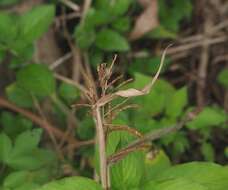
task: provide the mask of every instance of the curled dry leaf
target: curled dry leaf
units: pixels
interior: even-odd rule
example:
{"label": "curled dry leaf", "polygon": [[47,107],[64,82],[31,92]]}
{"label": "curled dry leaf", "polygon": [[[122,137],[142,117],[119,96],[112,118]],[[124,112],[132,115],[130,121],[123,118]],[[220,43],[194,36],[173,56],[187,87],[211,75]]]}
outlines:
{"label": "curled dry leaf", "polygon": [[144,10],[141,15],[137,18],[133,29],[130,35],[130,39],[133,40],[139,39],[141,37],[153,29],[157,26],[158,26],[158,9],[157,0],[139,0],[139,2],[144,8]]}
{"label": "curled dry leaf", "polygon": [[134,97],[143,95],[148,94],[151,90],[151,89],[158,77],[160,73],[163,66],[165,57],[167,50],[171,45],[169,45],[164,51],[162,55],[161,62],[158,70],[156,74],[149,84],[146,85],[143,89],[139,90],[131,88],[126,90],[121,90],[116,92],[115,95],[123,97]]}

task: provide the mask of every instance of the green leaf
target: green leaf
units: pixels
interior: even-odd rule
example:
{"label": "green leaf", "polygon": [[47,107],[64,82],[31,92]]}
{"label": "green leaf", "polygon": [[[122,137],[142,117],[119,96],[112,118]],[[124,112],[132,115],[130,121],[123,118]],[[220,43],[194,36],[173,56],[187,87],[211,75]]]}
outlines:
{"label": "green leaf", "polygon": [[186,18],[190,18],[192,11],[192,5],[190,0],[183,1],[181,0],[175,0],[171,2],[168,5],[167,2],[164,0],[160,0],[158,1],[159,5],[159,12],[160,22],[162,26],[163,26],[170,31],[175,32],[177,32],[179,29],[180,21],[181,21]]}
{"label": "green leaf", "polygon": [[78,126],[76,130],[77,130],[77,133],[80,138],[80,139],[87,140],[88,140],[94,137],[95,132],[94,131],[94,120],[93,122],[92,118],[85,117],[87,118],[83,118],[82,121],[79,121]]}
{"label": "green leaf", "polygon": [[214,161],[215,156],[214,147],[213,148],[212,144],[205,142],[201,145],[201,150],[205,160],[208,161]]}
{"label": "green leaf", "polygon": [[98,34],[95,43],[97,47],[106,51],[126,51],[130,49],[128,42],[125,38],[115,31],[110,29],[102,29]]}
{"label": "green leaf", "polygon": [[93,28],[101,25],[108,24],[111,20],[112,22],[112,15],[108,13],[105,9],[101,10],[93,9],[95,8],[90,8],[88,11],[83,24],[84,24],[89,27]]}
{"label": "green leaf", "polygon": [[143,178],[143,184],[150,180],[151,180],[157,175],[165,170],[171,166],[171,165],[170,161],[168,157],[164,152],[165,151],[159,150],[159,152],[155,152],[151,151],[152,152],[147,153],[145,160],[145,176]]}
{"label": "green leaf", "polygon": [[70,177],[56,181],[51,182],[46,185],[42,186],[44,187],[39,188],[39,190],[74,190],[102,190],[101,186],[94,181],[90,179],[82,177]]}
{"label": "green leaf", "polygon": [[117,0],[113,1],[105,0],[97,0],[96,2],[96,6],[98,9],[105,10],[111,14],[112,15],[116,16],[120,16],[126,13],[130,6],[134,1],[132,0]]}
{"label": "green leaf", "polygon": [[16,38],[18,30],[18,26],[17,21],[15,24],[15,19],[16,19],[14,15],[9,14],[2,12],[0,14],[0,44],[4,45],[9,46],[13,43]]}
{"label": "green leaf", "polygon": [[83,49],[87,49],[88,48],[94,43],[96,36],[95,29],[90,26],[86,26],[88,25],[83,23],[81,24],[75,28],[74,37],[79,48]]}
{"label": "green leaf", "polygon": [[18,154],[21,153],[16,150],[18,149],[14,149],[15,151],[15,152],[13,151],[9,158],[7,162],[7,165],[16,170],[30,170],[41,169],[39,168],[54,166],[52,165],[56,164],[56,157],[54,153],[48,150],[40,149],[36,148],[36,149],[31,151],[31,152]]}
{"label": "green leaf", "polygon": [[227,89],[228,89],[228,69],[225,69],[221,71],[218,76],[217,81]]}
{"label": "green leaf", "polygon": [[13,152],[14,155],[20,155],[28,153],[32,151],[36,148],[38,147],[38,142],[39,144],[42,132],[42,129],[34,129],[30,131],[30,130],[24,132],[18,135],[15,141],[15,144]]}
{"label": "green leaf", "polygon": [[45,65],[39,64],[29,64],[18,72],[16,76],[18,85],[26,90],[31,93],[38,96],[48,96],[55,92],[55,80],[53,74]]}
{"label": "green leaf", "polygon": [[184,190],[209,190],[208,188],[204,186],[199,183],[195,183],[190,180],[183,178],[174,179],[170,178],[172,179],[168,179],[165,181],[158,182],[152,181],[144,186],[143,190]]}
{"label": "green leaf", "polygon": [[188,123],[187,122],[187,127],[191,129],[205,129],[209,127],[218,126],[222,124],[227,120],[227,116],[225,112],[222,110],[218,108],[209,107],[205,107],[202,112],[201,111],[197,117],[196,115],[196,118]]}
{"label": "green leaf", "polygon": [[[130,66],[130,72],[131,70],[133,74],[135,71],[144,73],[149,74],[156,74],[157,71],[159,67],[161,60],[161,58],[159,57],[149,57],[145,58],[136,58]],[[161,71],[161,73],[162,73],[167,70],[168,66],[171,64],[171,60],[168,58],[166,58],[164,62],[164,65]]]}
{"label": "green leaf", "polygon": [[182,87],[182,88],[176,91],[172,96],[169,102],[166,106],[166,115],[170,117],[176,118],[176,117],[180,116],[183,111],[183,109],[187,104],[188,100],[187,95],[187,89],[186,87]]}
{"label": "green leaf", "polygon": [[122,32],[124,32],[129,31],[130,27],[130,17],[124,17],[116,19],[113,23],[112,21],[112,27],[116,30]]}
{"label": "green leaf", "polygon": [[54,18],[55,14],[55,6],[53,5],[41,5],[36,7],[30,11],[22,15],[20,23],[21,31],[21,38],[23,38],[23,42],[28,44],[32,42],[38,38],[41,37],[42,34],[47,31]]}
{"label": "green leaf", "polygon": [[10,84],[10,85],[6,87],[6,94],[9,100],[19,106],[25,108],[29,108],[33,107],[33,100],[31,95],[22,88],[21,88],[15,83],[14,83]]}
{"label": "green leaf", "polygon": [[27,119],[20,115],[14,115],[10,112],[5,111],[1,113],[0,118],[0,124],[2,125],[3,129],[4,132],[10,137],[14,139],[17,135],[26,130],[31,129],[33,125],[31,121]]}
{"label": "green leaf", "polygon": [[8,159],[12,149],[12,143],[10,139],[6,134],[2,133],[0,133],[0,162],[4,162],[5,163]]}
{"label": "green leaf", "polygon": [[[205,162],[191,162],[193,163],[182,164],[172,167],[169,168],[165,170],[153,179],[155,181],[151,181],[152,184],[143,190],[147,190],[153,184],[157,186],[154,187],[163,187],[160,189],[170,190],[174,188],[174,190],[180,190],[189,188],[189,190],[194,190],[198,188],[202,188],[202,187],[206,190],[226,190],[228,185],[228,172],[227,168],[224,167],[213,163]],[[183,185],[178,185],[178,184],[183,182],[182,181],[186,181],[184,183]],[[190,186],[191,184],[196,186],[194,187],[196,188]],[[155,190],[159,189],[160,190],[159,188],[155,189]],[[187,183],[190,182],[192,183]]]}
{"label": "green leaf", "polygon": [[115,189],[127,190],[134,187],[137,187],[140,183],[143,176],[144,170],[143,157],[143,153],[141,152],[135,152],[130,154],[122,160],[115,164],[111,166],[110,171],[111,169],[111,179],[112,187]]}
{"label": "green leaf", "polygon": [[3,184],[4,188],[13,188],[11,189],[17,188],[17,187],[22,185],[27,180],[29,173],[28,171],[16,171],[18,172],[13,172],[8,175],[4,180],[4,183]]}
{"label": "green leaf", "polygon": [[171,31],[170,31],[163,26],[161,25],[157,27],[150,32],[149,32],[147,36],[155,39],[159,39],[163,38],[168,39],[175,39],[177,37],[176,33],[175,33]]}
{"label": "green leaf", "polygon": [[61,83],[60,87],[59,88],[59,93],[60,97],[62,97],[68,104],[72,104],[80,95],[80,91],[74,86],[66,83]]}

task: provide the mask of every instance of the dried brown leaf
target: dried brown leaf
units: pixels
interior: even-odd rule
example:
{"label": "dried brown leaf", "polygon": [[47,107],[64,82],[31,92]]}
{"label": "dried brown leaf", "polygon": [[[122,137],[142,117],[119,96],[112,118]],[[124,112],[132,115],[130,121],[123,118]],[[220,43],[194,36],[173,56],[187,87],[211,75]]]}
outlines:
{"label": "dried brown leaf", "polygon": [[151,90],[151,89],[158,77],[161,71],[162,67],[163,66],[165,57],[167,50],[171,45],[169,45],[164,51],[162,55],[161,62],[158,70],[156,74],[149,84],[147,84],[144,88],[140,90],[132,88],[125,90],[121,90],[116,92],[115,95],[123,97],[134,97],[143,95],[148,94]]}
{"label": "dried brown leaf", "polygon": [[158,9],[157,0],[149,0],[151,1],[145,0],[139,0],[139,1],[145,8],[141,15],[140,14],[136,20],[134,27],[130,35],[130,39],[133,40],[139,39],[141,37],[153,29],[157,26],[158,26]]}

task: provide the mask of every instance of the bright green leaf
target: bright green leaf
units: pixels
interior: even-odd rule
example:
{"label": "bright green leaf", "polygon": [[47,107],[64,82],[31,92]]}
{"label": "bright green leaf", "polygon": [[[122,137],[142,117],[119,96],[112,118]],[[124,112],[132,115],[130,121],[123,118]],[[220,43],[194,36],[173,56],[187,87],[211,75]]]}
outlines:
{"label": "bright green leaf", "polygon": [[[194,162],[190,163],[182,164],[172,167],[171,167],[165,170],[157,176],[154,179],[158,186],[162,187],[166,190],[169,188],[169,184],[168,186],[170,180],[178,181],[177,185],[181,181],[187,181],[191,182],[189,185],[194,184],[196,185],[196,190],[197,188],[201,189],[197,185],[200,185],[206,189],[204,190],[226,190],[228,185],[228,170],[224,167],[213,163],[205,162]],[[189,190],[195,190],[193,187],[189,186],[186,183],[186,188],[185,185],[180,186],[176,186],[177,189],[174,188],[174,190],[180,190],[189,188]],[[176,183],[175,181],[173,187],[175,187]],[[162,185],[164,182],[166,185]],[[146,187],[145,190],[147,190]],[[172,188],[171,184],[170,185]]]}
{"label": "bright green leaf", "polygon": [[47,96],[52,94],[55,90],[55,80],[53,74],[45,65],[39,64],[29,64],[18,72],[16,78],[17,76],[17,84],[24,89],[33,94],[39,96]]}
{"label": "bright green leaf", "polygon": [[38,142],[39,144],[42,132],[42,129],[33,129],[32,131],[28,130],[18,135],[15,141],[15,144],[13,152],[14,155],[20,155],[25,154],[32,151],[33,150],[38,147]]}
{"label": "bright green leaf", "polygon": [[94,181],[90,179],[82,177],[70,177],[56,181],[50,182],[49,184],[45,185],[38,190],[41,190],[76,190],[102,190],[101,186]]}
{"label": "bright green leaf", "polygon": [[126,190],[131,189],[129,188],[137,187],[140,183],[140,182],[143,177],[144,170],[143,157],[143,153],[141,152],[135,152],[130,154],[122,160],[115,164],[111,166],[110,171],[111,169],[111,179],[112,187],[117,189]]}
{"label": "bright green leaf", "polygon": [[167,103],[166,108],[166,113],[169,117],[173,117],[175,118],[179,116],[180,116],[183,111],[183,109],[187,104],[188,100],[187,93],[187,89],[188,88],[184,87],[180,89],[175,92],[172,96],[169,102]]}
{"label": "bright green leaf", "polygon": [[222,124],[227,120],[227,116],[225,112],[222,110],[217,108],[209,107],[205,107],[202,112],[200,112],[198,116],[194,119],[188,123],[187,122],[187,127],[191,129],[205,129],[209,127],[218,126]]}
{"label": "bright green leaf", "polygon": [[101,49],[108,51],[126,51],[130,49],[128,42],[125,38],[115,31],[110,29],[102,29],[104,30],[99,31],[97,35],[96,41],[95,42],[97,47],[99,47]]}
{"label": "bright green leaf", "polygon": [[164,152],[165,151],[159,150],[159,152],[155,152],[155,153],[152,151],[148,153],[147,154],[145,158],[145,177],[143,177],[143,183],[145,183],[147,181],[151,180],[157,175],[171,166],[171,165],[170,161],[168,157]]}
{"label": "bright green leaf", "polygon": [[36,7],[22,15],[20,23],[21,31],[21,39],[22,37],[24,41],[23,42],[28,44],[32,42],[38,38],[45,32],[47,31],[54,18],[55,14],[55,6],[53,5],[41,5]]}

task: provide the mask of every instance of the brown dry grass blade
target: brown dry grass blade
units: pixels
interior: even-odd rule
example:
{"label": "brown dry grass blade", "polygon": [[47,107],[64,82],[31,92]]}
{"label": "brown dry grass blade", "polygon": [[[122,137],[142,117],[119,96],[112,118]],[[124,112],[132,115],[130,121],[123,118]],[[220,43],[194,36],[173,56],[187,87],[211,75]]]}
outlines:
{"label": "brown dry grass blade", "polygon": [[162,68],[164,64],[165,57],[167,50],[171,45],[169,45],[164,51],[162,55],[161,62],[158,70],[156,74],[149,84],[147,84],[144,88],[140,90],[132,88],[125,90],[121,90],[116,92],[115,95],[122,97],[127,97],[125,98],[132,97],[140,96],[148,94],[151,90],[151,89],[158,78]]}

